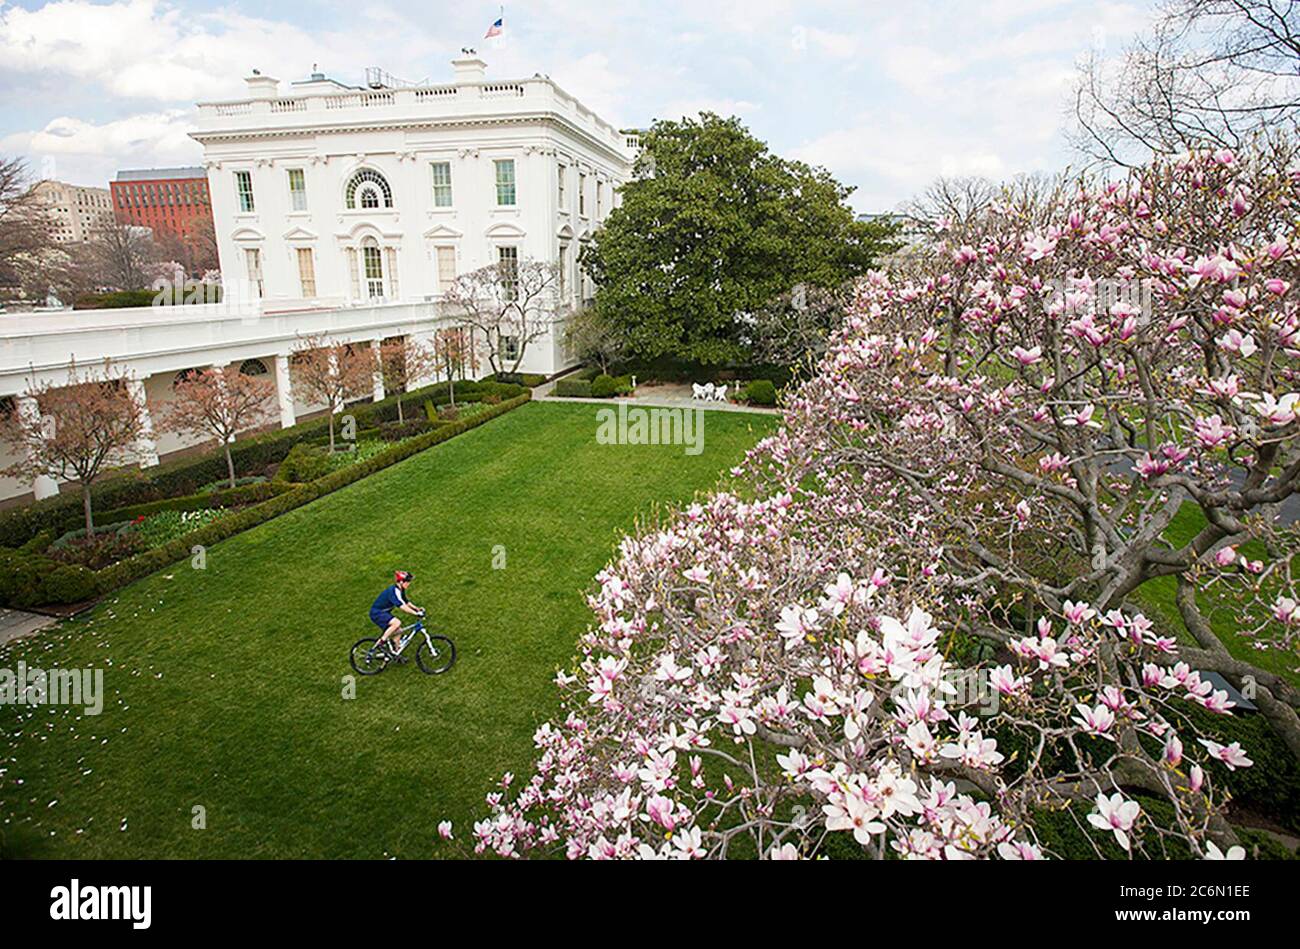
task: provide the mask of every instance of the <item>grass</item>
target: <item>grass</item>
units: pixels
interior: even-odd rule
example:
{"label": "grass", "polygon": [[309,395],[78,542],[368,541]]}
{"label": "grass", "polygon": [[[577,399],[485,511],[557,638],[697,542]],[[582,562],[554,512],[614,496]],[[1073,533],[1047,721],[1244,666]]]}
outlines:
{"label": "grass", "polygon": [[[546,403],[530,405],[209,549],[203,571],[182,563],[131,586],[82,618],[0,652],[0,667],[103,668],[106,699],[100,717],[66,707],[6,708],[5,744],[0,753],[0,855],[20,857],[421,857],[448,852],[434,843],[437,821],[451,818],[462,842],[485,811],[483,796],[502,773],[530,774],[533,730],[556,709],[553,673],[572,657],[575,639],[590,617],[582,597],[621,535],[662,504],[679,503],[712,486],[776,420],[762,415],[709,413],[703,454],[688,457],[679,447],[596,445],[595,406]],[[398,565],[414,571],[413,600],[428,608],[432,627],[456,639],[458,664],[445,676],[428,678],[410,664],[355,683],[355,698],[345,698],[348,647],[370,632],[365,611]],[[490,568],[502,548],[506,568]],[[193,829],[200,806],[206,829]]]}

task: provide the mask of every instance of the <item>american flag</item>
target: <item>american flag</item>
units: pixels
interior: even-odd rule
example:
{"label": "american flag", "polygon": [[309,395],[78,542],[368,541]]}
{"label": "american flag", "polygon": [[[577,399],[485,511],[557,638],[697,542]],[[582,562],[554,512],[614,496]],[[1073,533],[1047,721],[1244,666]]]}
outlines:
{"label": "american flag", "polygon": [[499,18],[492,23],[485,35],[485,39],[501,35],[503,31],[503,18]]}

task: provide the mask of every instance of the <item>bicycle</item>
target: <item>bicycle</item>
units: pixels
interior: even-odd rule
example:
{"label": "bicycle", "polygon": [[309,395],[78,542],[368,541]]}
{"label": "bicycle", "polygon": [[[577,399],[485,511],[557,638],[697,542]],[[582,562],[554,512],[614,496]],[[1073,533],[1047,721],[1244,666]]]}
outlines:
{"label": "bicycle", "polygon": [[400,656],[410,641],[422,633],[423,639],[416,648],[416,662],[422,672],[428,675],[437,675],[448,671],[456,660],[455,645],[451,639],[443,635],[428,633],[422,614],[415,622],[401,628],[397,646],[392,657],[379,646],[379,637],[368,637],[360,640],[351,647],[349,661],[353,669],[360,675],[376,675],[385,670],[395,656]]}

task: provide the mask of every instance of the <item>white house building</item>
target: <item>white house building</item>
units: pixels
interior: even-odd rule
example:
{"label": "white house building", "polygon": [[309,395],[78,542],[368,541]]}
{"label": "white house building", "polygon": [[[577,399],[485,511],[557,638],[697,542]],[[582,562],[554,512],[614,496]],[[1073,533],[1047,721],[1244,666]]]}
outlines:
{"label": "white house building", "polygon": [[[458,274],[501,261],[535,260],[557,264],[561,276],[556,315],[591,293],[577,264],[581,248],[618,200],[616,188],[630,177],[635,143],[545,77],[489,82],[483,60],[467,54],[453,62],[454,81],[439,85],[405,85],[371,69],[367,86],[347,86],[318,74],[282,89],[279,80],[256,74],[248,78],[248,99],[200,104],[196,138],[204,147],[223,276],[246,280],[270,307],[356,306],[395,302],[434,302]],[[559,332],[528,347],[523,370],[550,373],[566,364]]]}
{"label": "white house building", "polygon": [[[630,177],[637,141],[594,114],[548,78],[488,80],[483,61],[470,54],[454,61],[454,81],[439,85],[403,85],[372,69],[364,86],[347,86],[318,74],[282,90],[277,80],[256,74],[248,78],[248,99],[200,104],[194,137],[204,150],[226,300],[220,304],[50,313],[6,314],[0,324],[0,410],[37,412],[32,386],[66,379],[70,356],[83,368],[110,358],[157,416],[178,375],[196,367],[223,366],[273,377],[281,426],[326,407],[305,402],[295,391],[289,356],[305,337],[316,335],[374,348],[392,336],[427,336],[457,320],[439,298],[456,275],[493,263],[533,260],[555,263],[563,276],[551,308],[556,322],[548,335],[527,346],[522,371],[552,373],[569,364],[560,328],[564,315],[590,293],[577,264],[581,248],[617,202],[616,188]],[[136,452],[144,466],[191,444],[155,426]],[[34,485],[0,477],[0,500],[52,494],[60,487],[44,478]],[[9,446],[2,446],[0,468],[12,461]]]}

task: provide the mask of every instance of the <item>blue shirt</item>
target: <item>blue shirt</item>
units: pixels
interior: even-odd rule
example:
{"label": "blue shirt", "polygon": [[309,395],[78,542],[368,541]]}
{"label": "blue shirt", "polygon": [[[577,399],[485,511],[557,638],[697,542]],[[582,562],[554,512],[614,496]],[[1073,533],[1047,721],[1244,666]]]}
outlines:
{"label": "blue shirt", "polygon": [[395,584],[383,590],[374,601],[371,608],[371,612],[389,612],[406,604],[405,596],[400,588]]}

